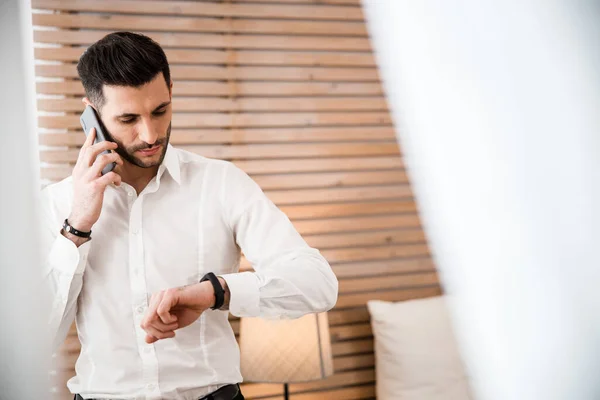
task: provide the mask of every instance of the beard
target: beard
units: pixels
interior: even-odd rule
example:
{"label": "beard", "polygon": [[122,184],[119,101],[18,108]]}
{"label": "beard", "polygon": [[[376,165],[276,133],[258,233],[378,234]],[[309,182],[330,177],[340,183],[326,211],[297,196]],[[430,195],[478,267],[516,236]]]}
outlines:
{"label": "beard", "polygon": [[[171,131],[171,124],[170,122],[165,137],[158,140],[153,144],[144,143],[140,145],[134,145],[127,147],[123,145],[123,143],[116,139],[105,130],[110,141],[116,142],[118,146],[115,151],[120,155],[123,160],[128,162],[141,168],[151,168],[160,165],[163,161],[167,150],[167,146],[169,143]],[[161,155],[157,161],[145,161],[136,156],[135,153],[139,150],[148,149],[162,145]]]}

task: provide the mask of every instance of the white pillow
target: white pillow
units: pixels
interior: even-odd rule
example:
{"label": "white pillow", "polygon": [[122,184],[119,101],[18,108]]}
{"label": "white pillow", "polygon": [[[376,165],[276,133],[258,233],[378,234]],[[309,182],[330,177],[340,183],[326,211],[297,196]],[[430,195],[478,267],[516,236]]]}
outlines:
{"label": "white pillow", "polygon": [[472,399],[466,375],[457,349],[446,306],[443,296],[393,303],[381,301],[369,301],[368,305],[375,342],[376,372],[376,388],[378,400],[461,400]]}

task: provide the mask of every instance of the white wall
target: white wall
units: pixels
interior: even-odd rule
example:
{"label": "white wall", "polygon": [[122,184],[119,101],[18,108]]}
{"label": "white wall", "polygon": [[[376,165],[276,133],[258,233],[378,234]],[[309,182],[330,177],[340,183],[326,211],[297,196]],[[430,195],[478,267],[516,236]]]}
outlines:
{"label": "white wall", "polygon": [[42,274],[38,250],[38,235],[35,201],[39,189],[37,151],[35,132],[35,114],[33,57],[30,3],[17,0],[1,0],[0,5],[0,89],[0,167],[0,400],[43,399],[48,398],[45,380],[48,371],[44,358],[47,351],[48,338],[44,329],[49,302],[39,285]]}
{"label": "white wall", "polygon": [[600,250],[600,177],[600,7],[597,2],[565,0],[525,1],[363,0],[369,27],[397,130],[425,227],[446,290],[451,294],[453,318],[478,399],[508,400],[596,399],[600,397]]}

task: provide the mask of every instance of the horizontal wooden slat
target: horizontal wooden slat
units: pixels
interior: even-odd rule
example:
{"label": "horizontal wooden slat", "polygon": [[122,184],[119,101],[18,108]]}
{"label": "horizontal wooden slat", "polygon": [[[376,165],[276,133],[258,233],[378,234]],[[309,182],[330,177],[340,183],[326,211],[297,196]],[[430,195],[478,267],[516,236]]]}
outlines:
{"label": "horizontal wooden slat", "polygon": [[177,1],[157,1],[147,2],[141,7],[139,1],[125,0],[104,0],[100,2],[93,0],[33,0],[31,8],[70,11],[87,11],[124,13],[199,16],[238,17],[322,20],[346,20],[363,21],[362,11],[360,7],[345,7],[321,5],[290,5],[268,4],[234,4],[203,2]]}
{"label": "horizontal wooden slat", "polygon": [[357,233],[337,234],[305,235],[304,238],[310,246],[321,250],[325,249],[342,247],[363,246],[376,246],[388,244],[402,244],[425,243],[425,238],[422,229],[396,229],[398,230],[385,231],[363,232]]}
{"label": "horizontal wooden slat", "polygon": [[369,261],[352,262],[343,264],[336,264],[332,266],[333,270],[338,278],[349,278],[366,275],[380,275],[385,276],[396,273],[424,271],[431,271],[435,268],[432,260],[428,257],[418,257],[412,258],[389,260]]}
{"label": "horizontal wooden slat", "polygon": [[[179,65],[171,67],[171,79],[175,81],[206,80],[257,81],[312,81],[335,82],[376,82],[380,80],[376,68],[302,67],[244,66],[187,66]],[[57,78],[78,79],[75,64],[42,64],[35,67],[37,76]]]}
{"label": "horizontal wooden slat", "polygon": [[356,188],[307,189],[303,190],[275,191],[266,192],[267,196],[276,204],[281,205],[316,203],[334,203],[352,201],[379,200],[388,199],[403,199],[412,198],[412,189],[407,185],[387,185],[385,186],[375,186]]}
{"label": "horizontal wooden slat", "polygon": [[290,384],[290,393],[293,394],[299,392],[311,390],[324,389],[344,386],[349,385],[354,385],[372,382],[375,380],[375,374],[373,369],[366,369],[362,370],[340,373],[335,374],[328,378],[322,380],[311,382],[294,384]]}
{"label": "horizontal wooden slat", "polygon": [[390,275],[382,277],[348,279],[340,280],[339,285],[339,293],[344,294],[354,292],[363,292],[380,290],[393,289],[400,287],[434,285],[439,283],[438,277],[436,272],[427,272],[429,273],[403,274]]}
{"label": "horizontal wooden slat", "polygon": [[383,291],[368,293],[341,295],[339,297],[336,306],[340,308],[347,307],[354,307],[366,304],[370,300],[397,301],[401,301],[411,299],[436,296],[441,294],[441,290],[438,285],[437,286],[429,287],[410,289],[405,289],[389,291]]}
{"label": "horizontal wooden slat", "polygon": [[[174,96],[305,96],[329,96],[352,95],[367,96],[384,94],[379,83],[344,83],[304,82],[240,82],[232,83],[211,81],[207,82],[189,81],[174,82],[173,92]],[[36,85],[38,93],[44,94],[67,95],[84,96],[83,86],[77,81],[66,81],[64,82],[38,82]]]}
{"label": "horizontal wooden slat", "polygon": [[[352,66],[375,67],[376,63],[371,53],[307,51],[287,51],[283,50],[277,51],[238,50],[188,49],[170,49],[166,48],[165,52],[171,66],[178,64],[203,64],[248,65],[275,65],[298,66]],[[35,58],[40,60],[77,62],[84,51],[86,47],[73,47],[41,48],[34,48]]]}
{"label": "horizontal wooden slat", "polygon": [[387,171],[363,172],[347,172],[299,174],[272,175],[266,176],[256,176],[255,180],[263,190],[275,190],[324,187],[341,187],[354,186],[377,185],[399,183],[408,183],[408,179],[404,171],[391,170]]}
{"label": "horizontal wooden slat", "polygon": [[295,221],[294,225],[299,232],[303,235],[311,235],[327,233],[340,232],[348,233],[351,232],[373,230],[405,228],[418,228],[420,225],[420,220],[416,214],[407,214],[393,215],[383,215],[331,218],[326,218],[320,219]]}
{"label": "horizontal wooden slat", "polygon": [[378,202],[354,203],[329,205],[325,204],[315,205],[309,205],[287,206],[281,208],[284,213],[293,220],[300,219],[311,219],[328,218],[348,216],[387,214],[406,213],[416,213],[416,204],[412,201],[406,201],[402,202],[396,201],[380,201]]}
{"label": "horizontal wooden slat", "polygon": [[[365,125],[389,125],[391,121],[388,112],[345,112],[341,113],[329,112],[313,112],[311,113],[207,113],[202,114],[192,113],[174,113],[172,119],[172,128],[203,128],[226,127],[238,128],[245,127],[275,127],[298,126],[329,125],[346,125],[350,126]],[[79,115],[69,115],[67,116],[44,116],[38,117],[38,124],[39,128],[56,129],[76,129],[80,127]]]}
{"label": "horizontal wooden slat", "polygon": [[334,309],[328,312],[328,318],[330,326],[348,325],[354,323],[364,323],[370,321],[370,316],[366,306],[361,306],[361,307],[346,309]]}
{"label": "horizontal wooden slat", "polygon": [[392,168],[398,168],[404,165],[402,159],[397,156],[355,157],[348,156],[343,158],[329,158],[268,160],[234,160],[235,164],[250,174],[289,172],[336,171],[361,170],[383,169]]}
{"label": "horizontal wooden slat", "polygon": [[[418,244],[414,245],[395,245],[376,247],[366,249],[358,247],[350,249],[343,249],[323,250],[322,253],[327,260],[333,264],[341,262],[386,259],[390,259],[400,257],[406,257],[425,256],[429,254],[428,248],[426,244]],[[400,279],[405,279],[407,275],[402,275]],[[376,290],[376,287],[371,288]]]}
{"label": "horizontal wooden slat", "polygon": [[[212,97],[175,97],[172,104],[173,110],[178,112],[260,112],[258,111],[276,112],[295,111],[293,112],[314,111],[324,112],[331,111],[387,111],[387,105],[384,97],[380,96],[372,97],[323,97],[275,98],[234,98]],[[53,99],[43,98],[38,100],[38,110],[53,112],[81,112],[83,106],[81,98],[71,98]],[[393,135],[392,128],[387,128],[391,138]],[[315,139],[319,139],[320,135],[315,135]]]}
{"label": "horizontal wooden slat", "polygon": [[[342,387],[349,385],[357,385],[375,382],[375,374],[373,368],[366,368],[361,370],[342,372],[337,373],[325,379],[311,382],[304,383],[290,384],[290,397],[294,398],[299,393],[317,390],[324,390]],[[280,393],[281,385],[273,384],[258,384],[246,383],[242,385],[242,390],[245,396],[251,398],[271,394],[276,394]]]}
{"label": "horizontal wooden slat", "polygon": [[355,338],[372,337],[372,331],[370,323],[363,323],[361,324],[357,324],[344,326],[340,326],[330,327],[330,333],[333,341],[340,341]]}
{"label": "horizontal wooden slat", "polygon": [[[156,41],[164,48],[188,48],[219,49],[223,48],[257,50],[308,50],[331,51],[360,51],[369,52],[371,48],[368,38],[354,37],[326,37],[298,36],[270,35],[239,34],[164,33],[143,31],[139,32],[136,28],[136,32],[142,33]],[[112,32],[105,30],[33,30],[34,42],[67,45],[90,45]]]}
{"label": "horizontal wooden slat", "polygon": [[109,29],[117,31],[130,30],[133,26],[136,30],[147,31],[189,32],[240,33],[282,34],[335,35],[366,37],[367,33],[364,24],[360,22],[279,20],[259,19],[239,19],[225,20],[221,18],[207,18],[175,16],[118,15],[102,14],[79,14],[75,15],[63,14],[33,14],[33,26],[40,26],[66,28],[93,29]]}
{"label": "horizontal wooden slat", "polygon": [[[324,390],[317,392],[298,393],[293,395],[293,400],[320,400],[324,399],[347,400],[352,400],[359,399],[363,400],[373,398],[375,397],[376,393],[374,384],[367,385],[355,386],[340,389],[328,390]],[[272,400],[276,399],[268,399]]]}
{"label": "horizontal wooden slat", "polygon": [[360,340],[356,340],[332,343],[332,352],[334,356],[351,354],[355,354],[368,353],[373,351],[374,344],[372,339],[364,339]]}
{"label": "horizontal wooden slat", "polygon": [[342,371],[351,370],[368,367],[374,367],[374,354],[369,355],[350,356],[342,357],[338,357],[334,359],[334,369],[337,373],[337,371]]}
{"label": "horizontal wooden slat", "polygon": [[[222,146],[186,146],[182,148],[210,158],[229,159],[257,159],[280,158],[327,157],[340,157],[360,155],[374,155],[381,156],[398,154],[398,148],[396,142],[390,143],[379,143],[375,144],[369,143],[319,144],[285,144],[269,145],[265,144]],[[80,150],[75,149],[66,151],[52,150],[41,151],[40,158],[41,162],[58,163],[76,162]]]}

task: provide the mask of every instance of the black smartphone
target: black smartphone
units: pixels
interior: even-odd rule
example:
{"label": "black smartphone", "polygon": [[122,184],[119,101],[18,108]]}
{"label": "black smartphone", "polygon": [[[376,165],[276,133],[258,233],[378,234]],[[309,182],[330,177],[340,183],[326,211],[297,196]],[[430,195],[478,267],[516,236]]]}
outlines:
{"label": "black smartphone", "polygon": [[[92,128],[95,128],[96,132],[96,135],[94,144],[104,141],[108,140],[104,131],[103,126],[94,108],[88,105],[83,112],[80,118],[80,123],[87,138]],[[102,171],[102,175],[110,172],[117,166],[114,162],[107,165]],[[106,150],[100,154],[107,154],[111,152],[110,150]]]}

